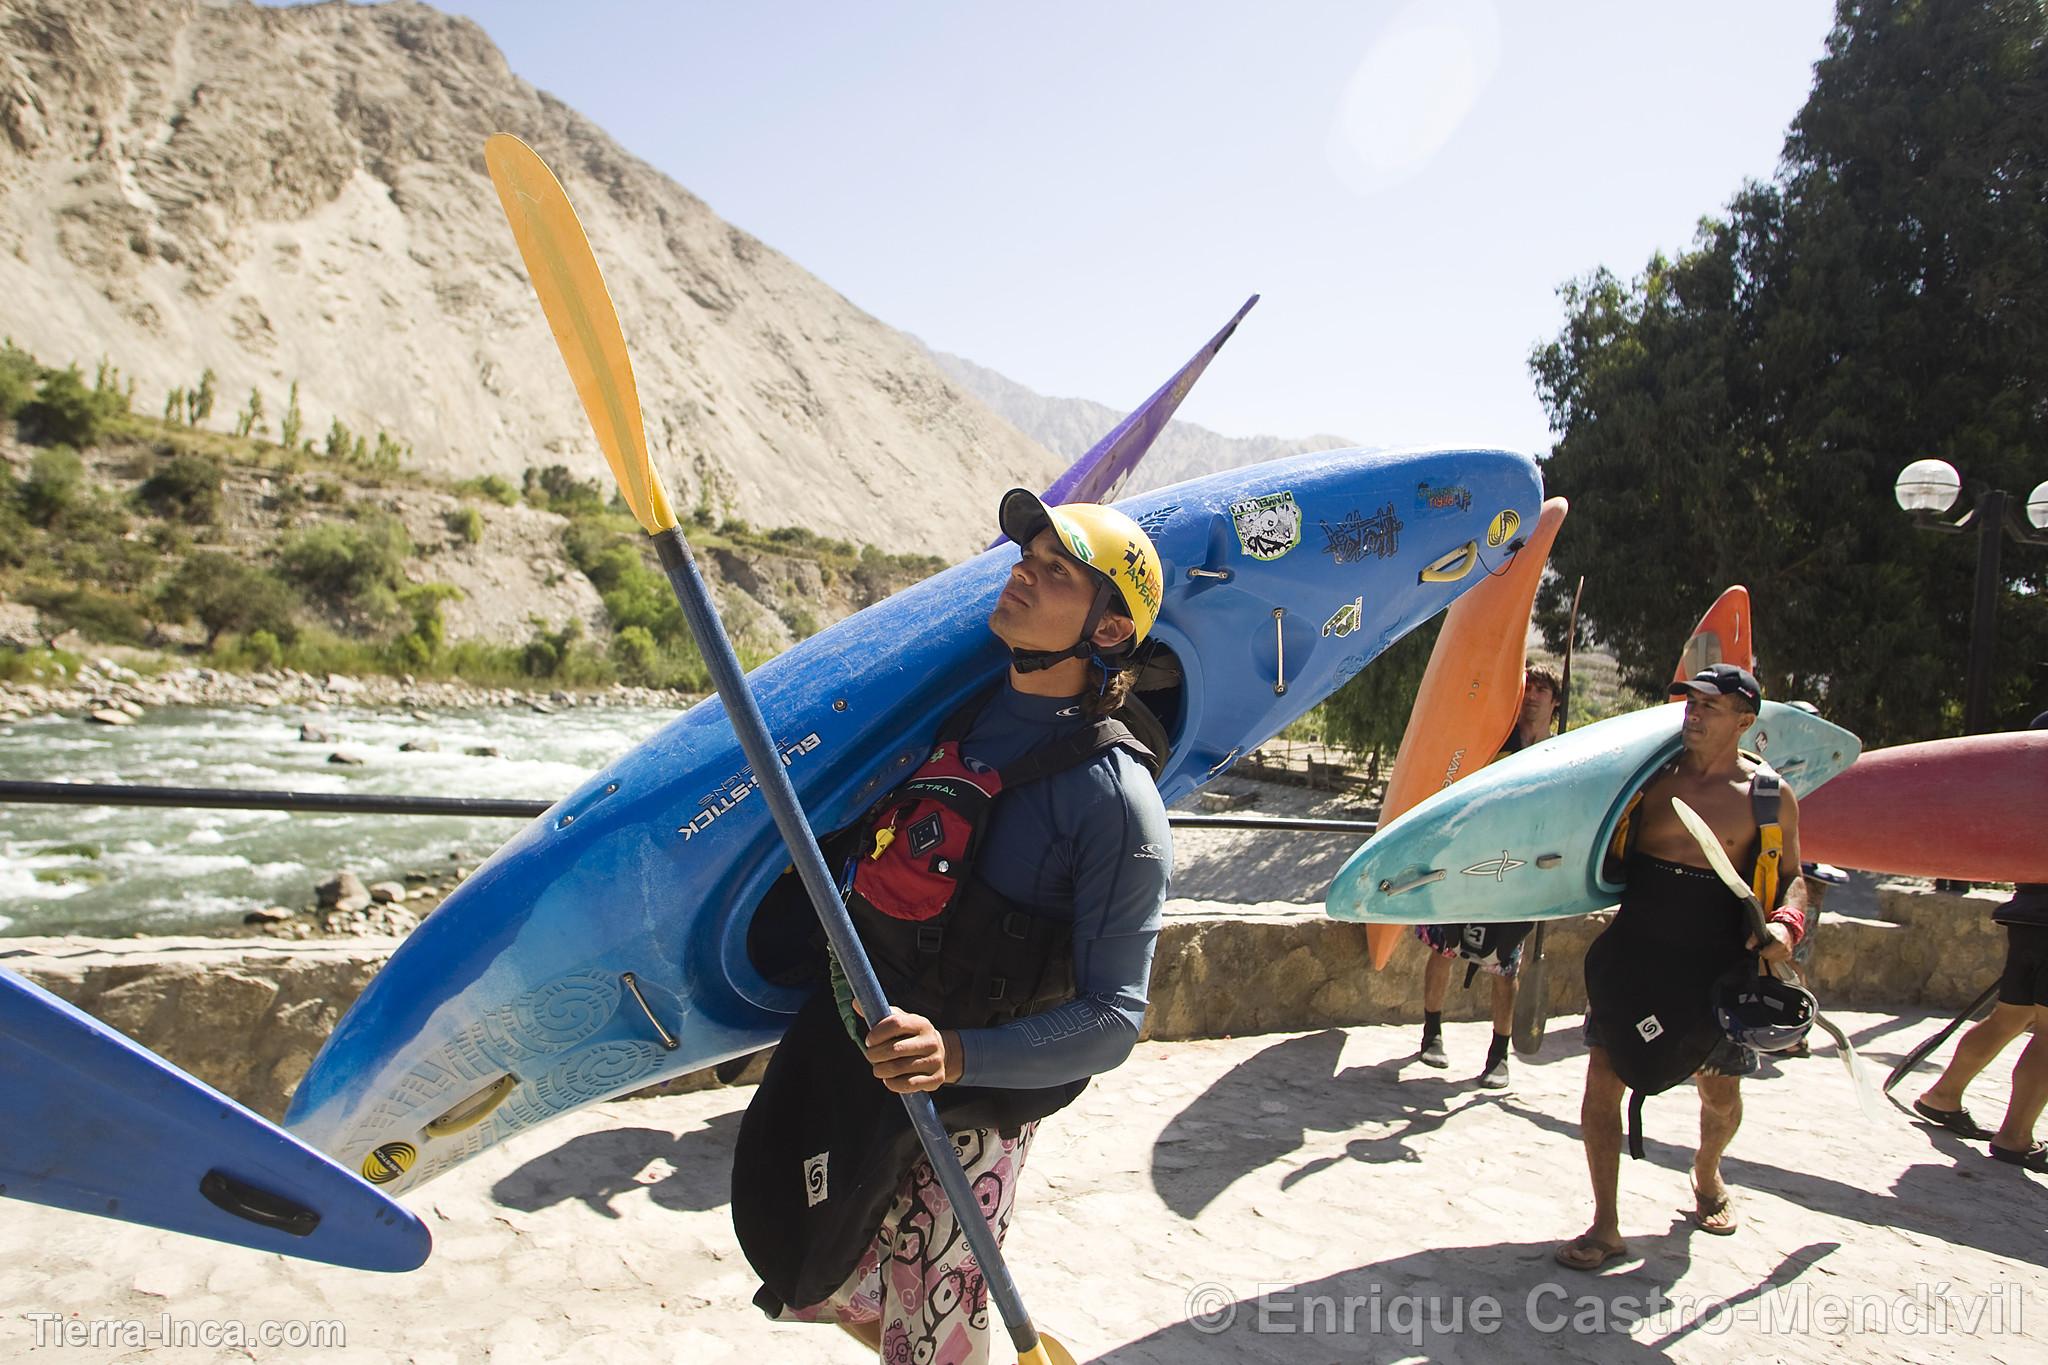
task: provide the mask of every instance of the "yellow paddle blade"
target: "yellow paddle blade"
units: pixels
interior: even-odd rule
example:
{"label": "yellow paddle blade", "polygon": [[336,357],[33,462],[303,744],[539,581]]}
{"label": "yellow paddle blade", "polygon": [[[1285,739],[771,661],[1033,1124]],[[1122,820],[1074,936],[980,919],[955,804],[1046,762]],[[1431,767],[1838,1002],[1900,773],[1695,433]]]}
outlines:
{"label": "yellow paddle blade", "polygon": [[616,312],[583,229],[559,182],[538,155],[518,138],[500,132],[486,139],[486,163],[535,290],[598,442],[636,519],[649,534],[676,527],[677,520],[648,457],[641,409],[629,355]]}
{"label": "yellow paddle blade", "polygon": [[1064,1346],[1040,1332],[1037,1347],[1020,1355],[1020,1365],[1077,1365],[1075,1358]]}

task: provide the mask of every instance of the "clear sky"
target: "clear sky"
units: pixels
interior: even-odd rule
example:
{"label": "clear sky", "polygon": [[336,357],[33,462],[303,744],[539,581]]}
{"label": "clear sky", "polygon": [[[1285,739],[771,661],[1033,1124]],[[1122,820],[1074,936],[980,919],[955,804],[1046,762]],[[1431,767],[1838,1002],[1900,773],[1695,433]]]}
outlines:
{"label": "clear sky", "polygon": [[1253,291],[1265,297],[1181,412],[1227,435],[1337,433],[1366,444],[1475,442],[1546,453],[1550,439],[1525,360],[1562,322],[1556,286],[1601,265],[1633,276],[1655,251],[1678,252],[1746,179],[1770,176],[1832,19],[1829,0],[1418,0],[1088,0],[634,3],[617,0],[437,0],[481,23],[519,75],[595,119],[617,140],[882,320],[1042,392],[1129,407],[1151,390]]}

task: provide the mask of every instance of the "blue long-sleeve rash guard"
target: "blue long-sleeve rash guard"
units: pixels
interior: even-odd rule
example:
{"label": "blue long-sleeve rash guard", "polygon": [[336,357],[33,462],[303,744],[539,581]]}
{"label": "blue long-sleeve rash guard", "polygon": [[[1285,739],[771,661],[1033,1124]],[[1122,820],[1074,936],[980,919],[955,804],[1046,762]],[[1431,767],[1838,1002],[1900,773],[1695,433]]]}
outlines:
{"label": "blue long-sleeve rash guard", "polygon": [[[962,1084],[1011,1088],[1041,1088],[1110,1070],[1126,1059],[1139,1034],[1148,997],[1149,974],[1171,868],[1170,832],[1163,803],[1149,773],[1132,754],[1117,748],[1076,767],[1004,793],[996,803],[975,864],[977,874],[999,893],[1049,918],[1071,918],[1076,998],[1058,1007],[996,1027],[961,1031]],[[1048,698],[1017,692],[1006,682],[980,713],[961,745],[962,753],[998,769],[1062,734],[1087,724],[1076,698]]]}

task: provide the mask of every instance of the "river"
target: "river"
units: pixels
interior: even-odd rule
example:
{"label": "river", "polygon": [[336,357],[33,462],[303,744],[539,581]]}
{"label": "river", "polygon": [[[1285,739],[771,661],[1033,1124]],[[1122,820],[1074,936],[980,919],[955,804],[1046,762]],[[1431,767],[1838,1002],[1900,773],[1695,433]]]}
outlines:
{"label": "river", "polygon": [[[108,727],[55,715],[0,724],[0,778],[553,800],[675,716],[675,710],[640,707],[563,707],[550,715],[524,708],[416,711],[279,706],[266,708],[167,707],[150,710],[132,726]],[[202,934],[238,925],[250,910],[273,905],[304,909],[317,882],[345,867],[370,882],[416,870],[443,872],[479,861],[520,827],[519,820],[118,807],[0,805],[0,936]],[[331,735],[324,743],[300,740],[302,723]],[[363,759],[359,767],[328,763],[337,750]],[[407,741],[440,747],[405,751]]]}

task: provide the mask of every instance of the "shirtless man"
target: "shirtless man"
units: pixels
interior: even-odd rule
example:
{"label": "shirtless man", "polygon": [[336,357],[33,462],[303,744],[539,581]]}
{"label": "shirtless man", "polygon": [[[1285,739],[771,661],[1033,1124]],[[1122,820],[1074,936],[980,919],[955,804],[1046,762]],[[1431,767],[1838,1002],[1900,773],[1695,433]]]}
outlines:
{"label": "shirtless man", "polygon": [[1701,1102],[1700,1140],[1693,1168],[1696,1226],[1720,1236],[1737,1230],[1719,1161],[1741,1123],[1740,1076],[1754,1070],[1757,1055],[1722,1035],[1710,1008],[1713,982],[1735,966],[1787,959],[1805,929],[1796,801],[1790,787],[1781,787],[1779,875],[1764,944],[1749,931],[1744,904],[1722,885],[1671,807],[1681,798],[1708,823],[1737,869],[1752,868],[1763,849],[1750,789],[1758,767],[1738,751],[1760,708],[1760,686],[1748,671],[1724,662],[1670,689],[1685,696],[1681,755],[1646,787],[1619,835],[1627,885],[1615,920],[1587,953],[1588,999],[1607,1002],[1607,1011],[1589,1007],[1586,1028],[1589,1056],[1581,1124],[1595,1204],[1592,1225],[1554,1254],[1564,1267],[1589,1271],[1628,1254],[1618,1226],[1617,1206],[1622,1100],[1627,1084],[1616,1070],[1615,1049],[1625,1050],[1628,1071],[1645,1049],[1660,1048],[1661,1065],[1691,1070]]}

